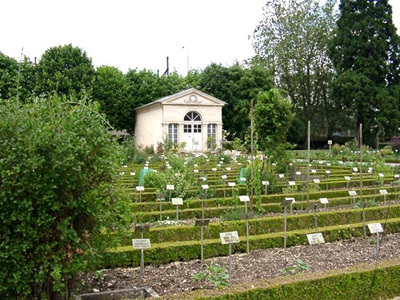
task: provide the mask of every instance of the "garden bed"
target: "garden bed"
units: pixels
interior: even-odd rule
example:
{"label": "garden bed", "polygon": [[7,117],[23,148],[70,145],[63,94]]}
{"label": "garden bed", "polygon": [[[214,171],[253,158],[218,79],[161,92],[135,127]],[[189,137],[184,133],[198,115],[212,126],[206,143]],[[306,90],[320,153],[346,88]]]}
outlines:
{"label": "garden bed", "polygon": [[[232,259],[232,284],[254,283],[259,280],[274,278],[282,276],[282,269],[297,265],[297,259],[304,261],[311,270],[313,262],[314,248],[310,246],[296,246],[285,249],[280,248],[255,250],[247,254],[233,254]],[[160,295],[181,298],[173,294],[201,289],[210,289],[214,287],[208,280],[202,284],[193,280],[192,275],[206,269],[198,260],[186,262],[175,262],[159,266],[146,266],[144,272],[143,285],[151,287]],[[349,240],[323,244],[318,246],[316,271],[346,269],[357,265],[374,262],[376,249],[375,239],[370,236],[366,238],[354,238]],[[102,291],[138,287],[139,268],[114,268],[81,275],[78,280],[80,287],[77,293],[87,293],[95,290]],[[400,233],[385,235],[381,241],[380,254],[380,260],[386,260],[400,257]],[[227,257],[218,257],[205,260],[205,264],[215,263],[227,269]]]}

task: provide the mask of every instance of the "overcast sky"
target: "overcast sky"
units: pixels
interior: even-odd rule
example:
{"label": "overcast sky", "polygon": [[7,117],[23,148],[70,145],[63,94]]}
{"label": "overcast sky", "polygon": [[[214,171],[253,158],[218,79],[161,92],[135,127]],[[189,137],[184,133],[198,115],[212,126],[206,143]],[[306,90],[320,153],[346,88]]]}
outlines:
{"label": "overcast sky", "polygon": [[[96,66],[107,65],[116,67],[125,73],[130,69],[148,69],[162,73],[166,67],[166,57],[170,56],[170,71],[176,70],[181,74],[186,74],[188,58],[190,69],[204,68],[213,62],[231,65],[236,61],[240,62],[254,55],[249,37],[262,17],[262,8],[267,0],[108,0],[1,0],[0,35],[0,51],[9,56],[19,59],[23,47],[23,54],[31,58],[39,58],[49,47],[71,44],[84,50]],[[393,9],[393,19],[396,27],[400,29],[400,0],[388,0]]]}

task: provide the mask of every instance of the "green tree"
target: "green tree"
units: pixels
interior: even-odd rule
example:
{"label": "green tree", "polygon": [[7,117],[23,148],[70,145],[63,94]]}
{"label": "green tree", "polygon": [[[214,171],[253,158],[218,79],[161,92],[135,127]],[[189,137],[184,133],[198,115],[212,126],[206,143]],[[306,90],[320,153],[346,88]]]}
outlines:
{"label": "green tree", "polygon": [[250,111],[250,100],[255,98],[259,92],[268,91],[272,86],[272,78],[269,72],[263,68],[257,66],[246,68],[238,64],[227,67],[217,64],[211,64],[205,68],[201,75],[197,88],[228,103],[223,108],[222,113],[224,128],[228,133],[227,139],[233,140],[237,137],[244,141],[245,136],[249,129],[250,123],[249,115]]}
{"label": "green tree", "polygon": [[36,90],[37,94],[48,93],[53,93],[76,96],[79,99],[86,95],[90,95],[91,94],[95,71],[90,58],[88,57],[86,53],[79,48],[69,45],[53,47],[45,51],[37,65],[37,85]]}
{"label": "green tree", "polygon": [[335,99],[353,111],[355,129],[359,129],[359,123],[363,124],[363,135],[368,145],[374,145],[375,137],[384,136],[391,137],[398,128],[400,115],[398,110],[400,95],[399,87],[400,83],[400,40],[392,21],[392,10],[387,0],[362,0],[356,1],[342,0],[340,4],[340,16],[337,22],[338,27],[330,46],[330,55],[337,73],[333,86],[333,95]]}
{"label": "green tree", "polygon": [[0,52],[0,100],[10,99],[11,97],[15,97],[17,93],[17,86],[18,68],[18,64],[16,60],[5,55]]}
{"label": "green tree", "polygon": [[[125,76],[127,81],[127,96],[134,108],[136,108],[169,95],[182,91],[186,86],[185,80],[180,75],[175,72],[167,76],[165,75],[160,77],[159,75],[149,70],[139,70],[135,69],[133,70],[129,70]],[[129,122],[134,126],[135,118],[134,112],[133,111]]]}
{"label": "green tree", "polygon": [[277,163],[285,161],[285,151],[288,147],[287,138],[288,131],[294,116],[290,101],[287,97],[282,97],[281,92],[277,89],[271,89],[270,91],[258,94],[254,109],[254,125],[255,131],[258,137],[258,144],[273,161]]}
{"label": "green tree", "polygon": [[336,16],[334,8],[335,4],[334,0],[327,1],[322,7],[317,0],[268,0],[264,9],[264,15],[262,20],[256,28],[252,37],[253,45],[257,55],[252,62],[273,70],[275,83],[276,86],[287,91],[292,102],[297,119],[296,123],[306,124],[309,119],[314,124],[318,134],[329,136],[340,127],[346,115],[342,110],[330,97],[330,87],[335,74],[332,64],[328,56],[328,44],[335,27]]}
{"label": "green tree", "polygon": [[129,132],[133,131],[132,115],[134,114],[133,107],[133,101],[127,97],[126,87],[127,89],[126,79],[123,73],[115,67],[107,66],[102,66],[97,69],[93,86],[92,98],[100,103],[100,109],[106,116],[111,125],[117,130],[121,130],[125,129]]}
{"label": "green tree", "polygon": [[85,101],[76,101],[74,105],[66,102],[66,97],[54,96],[48,99],[37,99],[24,105],[16,99],[0,103],[0,186],[0,299],[69,299],[75,274],[94,266],[106,247],[112,246],[112,234],[125,224],[126,201],[121,199],[113,187],[116,171],[121,159],[118,145],[113,142],[98,113],[98,106]]}

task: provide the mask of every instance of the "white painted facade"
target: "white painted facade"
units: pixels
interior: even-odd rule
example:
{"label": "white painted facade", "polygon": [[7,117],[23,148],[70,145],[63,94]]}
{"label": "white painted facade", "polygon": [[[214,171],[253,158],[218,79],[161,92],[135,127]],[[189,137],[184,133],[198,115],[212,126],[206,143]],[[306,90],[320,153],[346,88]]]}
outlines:
{"label": "white painted facade", "polygon": [[157,148],[158,143],[162,143],[166,138],[178,143],[185,143],[185,151],[190,152],[204,152],[208,150],[207,139],[213,135],[213,143],[217,148],[221,148],[222,138],[222,107],[226,103],[214,97],[193,88],[168,96],[135,109],[136,113],[135,136],[137,147],[150,147]]}

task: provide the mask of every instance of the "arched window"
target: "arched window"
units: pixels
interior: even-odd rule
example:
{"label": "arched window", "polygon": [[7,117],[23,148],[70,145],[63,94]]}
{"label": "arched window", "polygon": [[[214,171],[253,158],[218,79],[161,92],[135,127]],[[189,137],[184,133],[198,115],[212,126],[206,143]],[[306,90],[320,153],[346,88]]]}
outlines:
{"label": "arched window", "polygon": [[191,122],[196,121],[201,122],[201,118],[199,114],[195,112],[191,111],[192,112],[187,113],[184,118],[184,121],[193,121]]}

